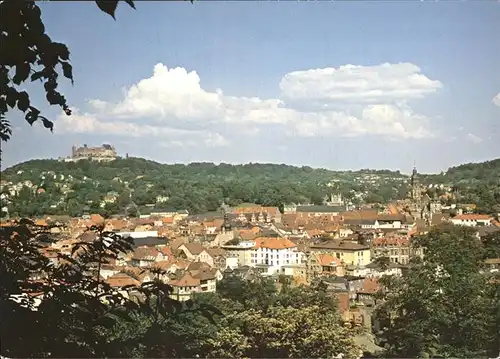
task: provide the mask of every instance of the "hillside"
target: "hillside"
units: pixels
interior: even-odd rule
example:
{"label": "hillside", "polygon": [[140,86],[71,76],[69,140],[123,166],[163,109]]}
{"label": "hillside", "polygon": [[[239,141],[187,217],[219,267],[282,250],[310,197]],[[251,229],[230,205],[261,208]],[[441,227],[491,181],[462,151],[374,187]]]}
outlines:
{"label": "hillside", "polygon": [[104,211],[108,214],[123,213],[124,209],[138,206],[143,211],[145,206],[160,208],[188,209],[192,213],[217,210],[223,202],[233,206],[246,202],[274,206],[281,206],[286,203],[321,203],[326,195],[339,192],[352,201],[384,202],[405,196],[407,177],[398,172],[380,171],[338,172],[322,169],[273,164],[253,164],[239,165],[200,163],[166,165],[138,158],[127,158],[104,163],[86,161],[72,162],[60,162],[53,160],[34,160],[16,165],[2,172],[3,191],[11,193],[1,206],[7,207],[10,215],[31,215],[68,213],[74,215],[89,211],[93,212]]}
{"label": "hillside", "polygon": [[[140,158],[127,158],[105,163],[90,162],[85,160],[77,162],[61,162],[54,160],[34,160],[15,165],[2,172],[2,189],[4,193],[1,208],[7,208],[11,216],[20,215],[64,214],[79,215],[85,212],[98,212],[107,215],[125,213],[134,214],[138,208],[141,213],[156,208],[188,209],[192,214],[217,210],[223,202],[232,206],[244,203],[254,203],[272,206],[281,206],[287,203],[321,203],[326,195],[339,192],[352,203],[371,202],[385,203],[392,200],[404,198],[407,192],[407,176],[387,170],[336,171],[290,166],[282,164],[252,164],[238,165],[205,163],[177,164],[162,164]],[[421,181],[426,185],[446,184],[458,190],[460,202],[477,203],[483,212],[495,212],[500,201],[500,159],[481,163],[470,163],[451,168],[439,175],[421,175]]]}

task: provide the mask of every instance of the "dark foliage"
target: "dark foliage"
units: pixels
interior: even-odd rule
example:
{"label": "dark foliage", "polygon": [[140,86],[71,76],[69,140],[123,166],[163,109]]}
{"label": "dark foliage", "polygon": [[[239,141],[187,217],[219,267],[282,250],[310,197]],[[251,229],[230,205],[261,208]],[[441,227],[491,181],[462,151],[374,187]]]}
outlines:
{"label": "dark foliage", "polygon": [[171,287],[158,280],[144,283],[139,286],[126,286],[117,291],[99,277],[101,265],[132,249],[132,238],[125,238],[97,227],[90,228],[96,235],[96,240],[89,243],[78,243],[70,254],[59,253],[56,265],[43,254],[43,250],[53,242],[46,228],[37,227],[29,220],[21,220],[14,226],[0,227],[0,300],[1,320],[0,337],[2,341],[1,355],[8,357],[56,357],[60,358],[103,357],[125,357],[129,355],[128,348],[137,344],[132,341],[125,343],[122,336],[111,338],[106,334],[114,330],[117,325],[123,321],[131,323],[139,316],[144,316],[153,323],[170,320],[183,313],[197,313],[201,311],[209,318],[217,308],[183,304],[169,298]]}
{"label": "dark foliage", "polygon": [[424,258],[417,257],[411,261],[408,275],[400,278],[389,276],[381,280],[386,289],[378,295],[383,302],[377,309],[376,314],[379,330],[377,334],[379,344],[388,350],[387,354],[402,357],[446,357],[477,358],[496,357],[499,352],[500,277],[494,273],[490,273],[483,260],[499,250],[499,242],[489,239],[483,243],[476,238],[472,229],[456,226],[444,226],[433,230],[426,235],[419,237],[413,242],[414,251],[424,250]]}

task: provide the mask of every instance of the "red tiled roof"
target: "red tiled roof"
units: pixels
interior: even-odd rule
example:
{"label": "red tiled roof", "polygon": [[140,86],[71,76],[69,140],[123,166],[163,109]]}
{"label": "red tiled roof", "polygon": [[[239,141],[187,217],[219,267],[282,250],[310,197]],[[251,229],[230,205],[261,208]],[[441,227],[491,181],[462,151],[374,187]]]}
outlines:
{"label": "red tiled roof", "polygon": [[406,237],[383,237],[379,238],[375,238],[372,242],[372,245],[376,247],[381,246],[407,246],[409,243],[409,239]]}
{"label": "red tiled roof", "polygon": [[296,246],[293,242],[286,238],[278,238],[264,237],[260,237],[255,239],[255,247],[258,248],[280,249],[291,248],[296,247]]}
{"label": "red tiled roof", "polygon": [[458,215],[452,218],[452,220],[491,220],[493,219],[491,216],[482,214],[461,214],[463,215]]}

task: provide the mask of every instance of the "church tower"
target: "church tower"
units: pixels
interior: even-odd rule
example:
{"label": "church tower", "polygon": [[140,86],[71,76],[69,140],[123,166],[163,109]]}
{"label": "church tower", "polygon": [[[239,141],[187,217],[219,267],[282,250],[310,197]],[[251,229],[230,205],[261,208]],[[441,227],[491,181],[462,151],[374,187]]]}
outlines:
{"label": "church tower", "polygon": [[419,188],[418,173],[416,167],[414,167],[412,172],[411,179],[411,197],[413,200],[417,200],[420,196],[419,192]]}
{"label": "church tower", "polygon": [[412,209],[412,214],[417,216],[417,218],[423,218],[425,210],[425,204],[423,204],[422,188],[421,188],[418,176],[418,172],[415,166],[414,166],[411,177],[410,182],[411,198],[413,210]]}

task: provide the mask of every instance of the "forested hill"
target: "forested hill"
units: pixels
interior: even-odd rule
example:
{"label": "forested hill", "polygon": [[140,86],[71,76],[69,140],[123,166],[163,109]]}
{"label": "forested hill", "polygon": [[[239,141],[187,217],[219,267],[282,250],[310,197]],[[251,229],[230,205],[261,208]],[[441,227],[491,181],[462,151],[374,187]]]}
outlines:
{"label": "forested hill", "polygon": [[440,174],[436,174],[422,175],[422,178],[425,183],[444,183],[452,185],[462,185],[482,183],[499,184],[500,182],[500,158],[489,161],[478,163],[471,163],[463,164],[458,166],[450,167],[447,171]]}
{"label": "forested hill", "polygon": [[[54,160],[34,160],[15,165],[2,172],[3,191],[18,192],[3,202],[1,207],[7,207],[10,215],[33,215],[66,213],[78,215],[86,211],[98,212],[105,211],[107,215],[121,213],[132,204],[140,209],[148,204],[160,208],[187,209],[192,213],[216,210],[224,202],[232,206],[244,203],[255,203],[263,205],[278,206],[288,203],[321,203],[325,195],[340,192],[353,203],[366,202],[384,202],[405,197],[407,190],[407,176],[388,170],[335,171],[305,167],[297,167],[280,164],[252,164],[238,165],[205,163],[177,164],[162,164],[140,158],[127,158],[105,163],[92,162],[84,160],[77,162],[61,162]],[[479,178],[490,186],[495,186],[493,175],[498,173],[500,159],[482,164],[469,164],[452,168],[442,175],[422,175],[423,182],[453,184],[454,181],[475,181]],[[31,185],[25,188],[20,184],[30,180]],[[116,202],[105,200],[111,197],[117,197]]]}
{"label": "forested hill", "polygon": [[[224,202],[232,206],[247,202],[273,206],[281,206],[286,203],[321,203],[326,195],[338,192],[355,201],[364,200],[374,202],[380,202],[405,196],[407,177],[398,172],[365,170],[357,172],[338,172],[322,169],[273,164],[253,164],[237,165],[205,163],[177,164],[171,165],[158,163],[139,158],[127,158],[105,163],[100,163],[83,160],[75,163],[50,160],[33,160],[5,169],[1,179],[15,185],[29,180],[34,185],[30,190],[26,189],[13,199],[8,206],[10,215],[19,214],[35,214],[51,212],[63,212],[76,215],[84,211],[99,211],[106,196],[119,195],[117,202],[106,204],[105,209],[109,213],[117,213],[130,206],[130,197],[135,205],[140,207],[149,204],[164,208],[187,209],[192,213],[216,210]],[[42,193],[30,194],[37,191]]]}
{"label": "forested hill", "polygon": [[480,163],[470,163],[464,164],[454,167],[450,167],[446,173],[449,178],[457,180],[468,179],[472,179],[483,180],[486,178],[491,178],[489,179],[500,181],[500,158]]}

